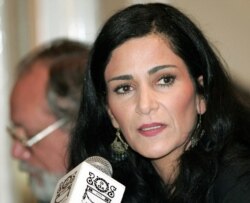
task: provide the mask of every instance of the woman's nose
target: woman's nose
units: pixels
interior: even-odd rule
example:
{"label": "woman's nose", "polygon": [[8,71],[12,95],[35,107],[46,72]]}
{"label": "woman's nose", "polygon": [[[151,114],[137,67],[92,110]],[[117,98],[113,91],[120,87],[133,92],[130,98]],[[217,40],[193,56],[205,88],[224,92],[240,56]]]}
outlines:
{"label": "woman's nose", "polygon": [[13,157],[19,160],[27,160],[31,157],[31,153],[23,144],[18,141],[14,140],[12,146],[11,153]]}
{"label": "woman's nose", "polygon": [[157,100],[153,90],[144,89],[144,90],[142,89],[139,94],[138,97],[137,105],[136,109],[137,113],[142,114],[149,114],[153,111],[157,110],[159,108],[159,104]]}

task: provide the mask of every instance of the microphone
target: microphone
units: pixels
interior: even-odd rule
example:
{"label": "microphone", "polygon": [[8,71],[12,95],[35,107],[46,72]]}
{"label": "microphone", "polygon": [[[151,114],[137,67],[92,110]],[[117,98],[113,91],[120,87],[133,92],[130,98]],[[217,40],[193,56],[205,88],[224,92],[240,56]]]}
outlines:
{"label": "microphone", "polygon": [[125,186],[120,183],[111,177],[113,173],[112,165],[105,159],[99,156],[93,156],[88,158],[69,172],[58,181],[54,194],[50,203],[120,203],[122,199],[123,195],[125,191]]}

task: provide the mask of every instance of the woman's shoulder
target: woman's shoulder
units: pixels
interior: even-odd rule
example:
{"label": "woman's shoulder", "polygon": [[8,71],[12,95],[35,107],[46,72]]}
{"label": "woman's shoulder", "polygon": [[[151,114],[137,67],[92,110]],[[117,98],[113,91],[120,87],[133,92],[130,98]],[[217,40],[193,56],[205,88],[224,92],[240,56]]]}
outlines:
{"label": "woman's shoulder", "polygon": [[244,163],[238,163],[236,162],[224,165],[220,167],[218,175],[215,181],[213,189],[215,202],[222,203],[249,203],[250,201],[250,158],[246,161],[245,159]]}

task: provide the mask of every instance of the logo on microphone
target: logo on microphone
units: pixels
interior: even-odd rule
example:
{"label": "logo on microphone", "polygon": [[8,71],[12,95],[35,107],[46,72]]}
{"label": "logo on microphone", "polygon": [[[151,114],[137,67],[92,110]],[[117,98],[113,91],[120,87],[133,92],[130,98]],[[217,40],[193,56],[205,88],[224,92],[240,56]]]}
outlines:
{"label": "logo on microphone", "polygon": [[56,197],[55,199],[55,203],[60,203],[66,201],[68,199],[72,185],[72,184],[74,181],[77,171],[76,172],[69,176],[62,182],[61,182],[57,191]]}
{"label": "logo on microphone", "polygon": [[82,203],[86,203],[101,202],[110,203],[115,196],[116,187],[107,182],[104,178],[98,176],[91,172],[89,172],[89,175],[87,179],[86,178],[87,186],[83,196]]}

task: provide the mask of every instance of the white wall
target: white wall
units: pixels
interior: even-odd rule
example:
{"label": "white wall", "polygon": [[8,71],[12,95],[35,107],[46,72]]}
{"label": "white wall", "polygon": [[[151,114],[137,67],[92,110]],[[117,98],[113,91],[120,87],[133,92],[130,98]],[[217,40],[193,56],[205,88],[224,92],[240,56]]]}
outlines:
{"label": "white wall", "polygon": [[250,1],[248,0],[204,0],[170,0],[170,3],[176,6],[181,9],[190,16],[197,22],[213,44],[217,47],[220,52],[222,56],[229,65],[229,70],[234,80],[238,81],[240,83],[250,90]]}
{"label": "white wall", "polygon": [[7,135],[6,130],[6,126],[8,123],[8,108],[9,86],[9,72],[11,72],[11,62],[9,54],[11,50],[9,47],[12,38],[14,37],[10,34],[9,36],[9,31],[11,31],[11,27],[7,24],[8,12],[11,6],[11,3],[3,0],[0,0],[0,78],[0,93],[1,97],[0,102],[0,145],[0,152],[1,156],[0,161],[0,202],[7,202],[11,203],[14,201],[15,193],[13,190],[14,183],[12,177],[12,164],[10,156],[10,141]]}
{"label": "white wall", "polygon": [[36,39],[38,44],[58,37],[67,37],[82,40],[80,41],[90,42],[94,40],[95,34],[97,29],[96,24],[97,26],[98,9],[98,5],[96,0],[89,0],[85,1],[77,0],[74,1],[70,0],[63,0],[63,4],[61,0],[45,0],[41,1],[36,1],[36,23],[35,27],[36,33]]}

